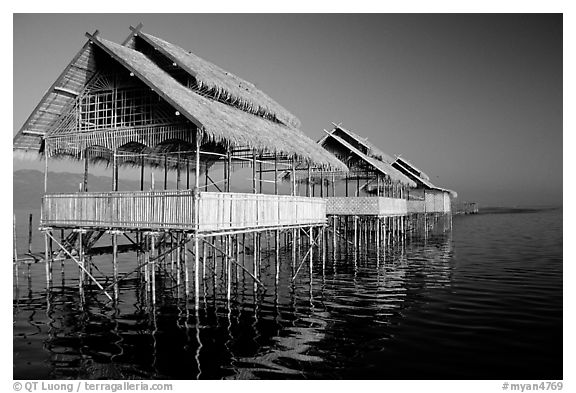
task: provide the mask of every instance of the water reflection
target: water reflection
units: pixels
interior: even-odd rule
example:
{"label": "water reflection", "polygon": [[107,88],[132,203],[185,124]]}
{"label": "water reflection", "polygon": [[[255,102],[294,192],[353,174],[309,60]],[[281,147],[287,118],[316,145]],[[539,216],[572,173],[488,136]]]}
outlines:
{"label": "water reflection", "polygon": [[[69,265],[61,269],[61,284],[42,294],[42,265],[30,265],[27,298],[16,292],[14,301],[15,365],[14,377],[103,379],[152,378],[194,379],[199,378],[301,378],[306,376],[306,369],[325,360],[315,350],[333,327],[350,319],[370,318],[382,323],[400,307],[407,292],[407,279],[418,283],[420,275],[409,276],[408,259],[423,261],[421,272],[427,277],[426,285],[438,285],[449,282],[450,237],[384,249],[344,247],[340,244],[328,254],[326,264],[317,249],[313,253],[313,263],[309,264],[306,245],[300,247],[298,260],[309,266],[300,270],[296,282],[291,282],[291,249],[282,250],[277,281],[275,261],[269,255],[264,258],[261,279],[265,285],[266,291],[255,290],[244,271],[237,273],[230,301],[226,298],[225,281],[225,265],[219,259],[203,267],[200,309],[194,309],[193,303],[174,295],[174,289],[160,275],[158,300],[155,306],[150,305],[138,278],[124,281],[120,286],[121,302],[115,306],[100,299],[97,290],[86,287],[86,304],[80,301],[77,289],[69,284],[75,282],[75,270]],[[36,336],[41,343],[42,350],[24,351],[25,341]],[[32,359],[49,367],[45,372],[29,369]],[[95,260],[95,267],[106,264],[104,260]],[[126,258],[124,271],[133,268]]]}
{"label": "water reflection", "polygon": [[[482,333],[461,330],[468,320],[455,318],[467,296],[462,295],[462,281],[451,232],[431,231],[421,238],[411,236],[386,248],[376,247],[374,238],[363,239],[363,247],[356,249],[346,242],[338,242],[333,250],[330,240],[324,264],[321,251],[313,250],[313,264],[300,269],[295,282],[290,281],[294,271],[291,246],[282,250],[278,281],[274,256],[262,261],[263,270],[260,278],[266,288],[254,290],[252,279],[242,271],[231,274],[231,298],[227,299],[225,265],[217,258],[217,266],[211,260],[203,268],[206,274],[201,274],[199,309],[194,308],[194,299],[177,296],[167,277],[159,276],[156,307],[150,306],[139,280],[135,277],[120,284],[120,302],[115,306],[90,287],[86,287],[86,304],[79,301],[77,286],[77,272],[70,263],[65,266],[60,286],[54,286],[48,293],[44,290],[43,265],[31,264],[28,284],[24,286],[27,269],[20,269],[21,287],[14,297],[14,379],[59,379],[71,378],[94,379],[169,379],[334,378],[404,378],[410,363],[424,375],[426,368],[435,369],[432,359],[407,359],[411,355],[441,349],[462,357],[471,336]],[[120,267],[126,273],[138,264],[123,254]],[[306,254],[307,246],[299,245],[297,267]],[[97,257],[94,262],[103,270],[107,264],[106,257]],[[490,323],[482,319],[478,329],[489,329]],[[455,344],[451,340],[461,334],[468,334]],[[249,255],[245,261],[248,272],[252,269]],[[426,334],[440,341],[424,341]],[[378,364],[386,371],[373,371]]]}

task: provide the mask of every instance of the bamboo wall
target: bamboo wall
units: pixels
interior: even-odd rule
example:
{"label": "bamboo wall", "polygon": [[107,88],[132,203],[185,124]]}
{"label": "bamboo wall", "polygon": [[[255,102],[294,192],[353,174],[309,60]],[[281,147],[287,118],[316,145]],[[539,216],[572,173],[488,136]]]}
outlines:
{"label": "bamboo wall", "polygon": [[411,213],[451,213],[451,202],[450,193],[438,190],[429,190],[417,189],[410,191],[410,198],[408,202],[408,211]]}
{"label": "bamboo wall", "polygon": [[[152,230],[172,229],[194,230],[194,196],[191,190],[173,191],[118,192],[55,194],[43,196],[41,226]],[[199,232],[226,230],[316,224],[323,224],[326,220],[326,202],[321,198],[315,198],[257,194],[201,192],[199,203]]]}
{"label": "bamboo wall", "polygon": [[327,215],[372,215],[383,216],[406,215],[408,211],[406,199],[383,197],[330,197],[326,199],[327,203],[326,208]]}

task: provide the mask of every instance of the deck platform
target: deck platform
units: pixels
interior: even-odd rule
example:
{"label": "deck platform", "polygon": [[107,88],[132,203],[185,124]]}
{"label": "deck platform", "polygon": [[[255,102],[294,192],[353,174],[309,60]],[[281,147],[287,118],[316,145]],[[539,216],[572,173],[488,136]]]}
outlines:
{"label": "deck platform", "polygon": [[171,191],[89,192],[47,195],[43,198],[42,209],[41,227],[66,228],[82,228],[104,230],[153,231],[193,231],[197,229],[200,234],[277,229],[301,226],[311,226],[324,225],[326,221],[326,201],[321,198],[279,195],[273,195],[238,193],[200,192],[198,204],[199,208],[199,218],[198,229],[195,224],[195,196],[193,190],[169,190]]}

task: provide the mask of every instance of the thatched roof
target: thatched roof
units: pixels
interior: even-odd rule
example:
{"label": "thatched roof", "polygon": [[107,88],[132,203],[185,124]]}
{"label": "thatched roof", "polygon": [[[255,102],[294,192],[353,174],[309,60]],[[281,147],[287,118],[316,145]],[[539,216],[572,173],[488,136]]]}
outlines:
{"label": "thatched roof", "polygon": [[328,133],[325,140],[329,138],[333,139],[360,159],[370,166],[376,171],[388,176],[393,180],[412,187],[416,186],[415,182],[394,168],[389,164],[367,155],[362,152],[340,137],[332,133]]}
{"label": "thatched roof", "polygon": [[302,132],[295,128],[276,123],[202,96],[185,87],[160,68],[142,53],[101,38],[97,37],[93,41],[104,49],[123,65],[133,72],[139,78],[197,126],[202,128],[206,136],[215,141],[224,141],[233,146],[248,146],[256,150],[273,152],[307,161],[320,166],[327,166],[339,169],[346,169],[343,164],[328,152],[321,148]]}
{"label": "thatched roof", "polygon": [[412,179],[421,187],[444,192],[450,193],[453,198],[457,198],[457,194],[455,191],[443,188],[436,186],[430,182],[428,175],[427,175],[414,165],[404,158],[398,156],[392,165],[407,176]]}
{"label": "thatched roof", "polygon": [[362,145],[366,150],[365,154],[369,156],[377,159],[391,165],[395,160],[395,159],[385,153],[381,150],[374,144],[367,139],[362,137],[354,132],[348,129],[341,126],[340,124],[332,123],[334,127],[331,131],[327,132],[317,143],[322,144],[329,136],[329,134],[333,134],[338,131],[340,131],[347,135],[360,145]]}
{"label": "thatched roof", "polygon": [[13,149],[21,154],[27,151],[34,153],[43,150],[43,139],[47,132],[59,119],[69,105],[73,104],[76,98],[81,92],[85,85],[96,72],[96,68],[94,60],[94,47],[87,42],[74,57],[71,61],[48,90],[23,125],[13,140]]}
{"label": "thatched roof", "polygon": [[430,177],[420,169],[418,168],[405,158],[398,155],[397,157],[396,155],[394,162],[391,164],[396,165],[400,165],[416,174],[416,175],[422,179],[429,181]]}
{"label": "thatched roof", "polygon": [[253,84],[213,64],[178,46],[149,34],[140,31],[136,34],[154,47],[176,64],[184,69],[195,78],[197,84],[195,88],[203,93],[254,114],[274,117],[283,123],[295,127],[300,127],[300,122],[296,117],[259,89]]}
{"label": "thatched roof", "polygon": [[[346,171],[346,166],[330,153],[324,150],[297,128],[274,121],[240,109],[227,103],[220,102],[191,89],[180,83],[143,53],[117,44],[94,35],[78,54],[46,94],[36,109],[14,139],[14,148],[39,152],[44,149],[43,139],[48,136],[58,120],[65,116],[78,95],[80,95],[95,72],[94,50],[98,47],[105,53],[150,88],[184,117],[202,131],[203,143],[212,142],[220,142],[233,148],[250,148],[262,153],[271,153],[307,162],[313,165]],[[95,137],[94,133],[81,133],[69,134],[72,155],[77,154],[78,147],[86,148]],[[113,135],[116,130],[110,129],[106,140],[114,139]],[[62,149],[69,141],[62,140],[57,149]],[[116,148],[120,141],[113,141],[108,148]],[[265,97],[261,92],[252,91],[256,96]],[[278,116],[288,118],[287,113],[282,114],[278,112]],[[215,75],[223,71],[212,68]],[[66,135],[59,134],[57,138],[66,138]],[[190,132],[194,132],[194,126],[190,125]]]}

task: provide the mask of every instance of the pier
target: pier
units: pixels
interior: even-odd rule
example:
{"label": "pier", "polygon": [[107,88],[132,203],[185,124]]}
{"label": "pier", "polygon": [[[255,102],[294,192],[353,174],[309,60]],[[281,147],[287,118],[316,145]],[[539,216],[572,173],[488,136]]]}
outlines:
{"label": "pier", "polygon": [[[439,228],[446,231],[451,227],[450,202],[451,192],[432,185],[423,174],[399,158],[393,159],[359,136],[337,124],[317,144],[300,131],[300,120],[252,85],[177,46],[143,32],[139,24],[121,45],[101,38],[98,31],[87,35],[86,43],[54,83],[13,140],[16,154],[39,155],[46,166],[39,229],[44,239],[44,250],[15,256],[16,277],[19,263],[45,262],[46,288],[52,287],[58,262],[63,273],[65,263],[77,266],[81,302],[90,288],[114,303],[120,301],[120,283],[136,278],[141,284],[142,297],[155,305],[161,285],[175,288],[177,297],[200,303],[202,284],[212,275],[221,274],[227,300],[240,276],[250,278],[255,292],[265,291],[262,275],[273,274],[278,282],[282,250],[290,252],[291,281],[297,280],[306,265],[311,279],[314,260],[320,260],[324,268],[328,251],[336,252],[342,242],[355,253],[374,242],[378,250],[405,243],[409,238]],[[48,193],[50,161],[65,158],[82,164],[84,179],[76,193]],[[89,192],[88,173],[92,167],[104,164],[111,172],[111,191]],[[139,171],[140,190],[119,190],[123,167]],[[232,192],[235,174],[249,172],[250,192]],[[122,268],[119,255],[131,252],[138,263],[128,271]],[[175,189],[168,188],[168,176],[176,177]],[[163,185],[153,177],[157,171],[163,172]],[[144,189],[146,176],[151,176],[150,188]],[[111,264],[110,269],[102,267],[102,262]]]}

